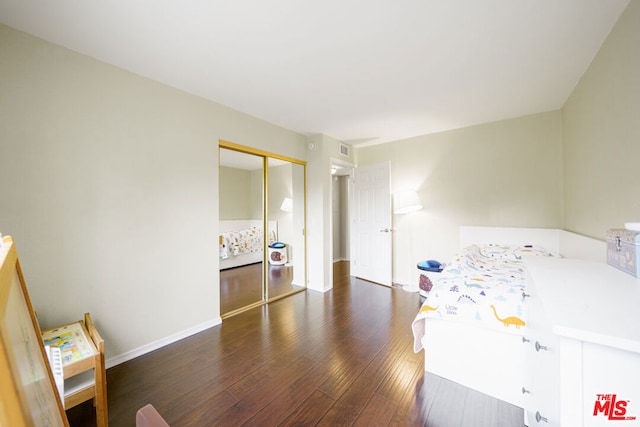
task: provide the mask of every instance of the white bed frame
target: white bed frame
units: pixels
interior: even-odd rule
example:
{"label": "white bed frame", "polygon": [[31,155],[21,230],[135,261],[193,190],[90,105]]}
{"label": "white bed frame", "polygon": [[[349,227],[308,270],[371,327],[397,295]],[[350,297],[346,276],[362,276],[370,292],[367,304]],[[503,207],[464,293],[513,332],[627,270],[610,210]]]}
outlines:
{"label": "white bed frame", "polygon": [[[264,261],[264,251],[259,251],[249,254],[231,255],[226,259],[221,259],[219,266],[220,270],[256,263]],[[234,231],[238,231],[255,227],[263,228],[263,220],[219,220],[219,234]],[[277,240],[278,232],[277,221],[269,221],[268,225],[269,229],[269,233],[273,233],[274,238]]]}
{"label": "white bed frame", "polygon": [[[524,383],[524,348],[521,335],[502,333],[468,324],[428,318],[425,324],[425,334],[422,340],[426,371],[456,382],[473,389],[523,408],[522,386]],[[484,227],[472,227],[462,226],[460,230],[460,248],[473,244],[535,245],[565,257],[585,259],[606,262],[606,246],[604,242],[559,229]]]}

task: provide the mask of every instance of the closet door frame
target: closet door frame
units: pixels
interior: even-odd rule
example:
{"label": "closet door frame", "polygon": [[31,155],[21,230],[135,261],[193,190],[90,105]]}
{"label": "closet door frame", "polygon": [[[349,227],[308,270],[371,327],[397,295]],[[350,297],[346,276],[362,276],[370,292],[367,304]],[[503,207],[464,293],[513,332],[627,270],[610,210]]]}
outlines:
{"label": "closet door frame", "polygon": [[[262,182],[263,188],[262,210],[263,216],[263,257],[262,280],[262,300],[244,307],[239,308],[228,313],[220,314],[223,319],[263,304],[274,301],[302,291],[306,290],[307,286],[307,241],[306,237],[307,211],[307,201],[306,162],[296,159],[274,153],[245,146],[224,140],[219,140],[218,148],[231,150],[252,155],[261,156],[263,159],[262,174],[263,178]],[[269,159],[276,159],[282,161],[289,162],[295,165],[301,165],[303,168],[303,227],[302,231],[304,246],[303,250],[304,258],[303,262],[304,268],[304,286],[276,296],[277,297],[269,298],[268,287],[268,239],[267,239],[269,220],[269,211],[268,207],[269,193],[269,184],[268,171]]]}

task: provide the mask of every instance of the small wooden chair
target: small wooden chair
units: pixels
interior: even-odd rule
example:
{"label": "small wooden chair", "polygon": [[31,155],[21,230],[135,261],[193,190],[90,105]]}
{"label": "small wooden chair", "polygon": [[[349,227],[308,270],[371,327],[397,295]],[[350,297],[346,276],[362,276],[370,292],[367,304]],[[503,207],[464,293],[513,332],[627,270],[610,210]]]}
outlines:
{"label": "small wooden chair", "polygon": [[[65,382],[65,394],[64,399],[65,409],[71,408],[89,399],[93,399],[96,409],[97,427],[108,427],[106,376],[104,348],[104,341],[97,330],[91,318],[90,313],[84,313],[84,319],[70,324],[46,330],[42,333],[45,344],[61,348],[63,356],[63,370]],[[80,375],[93,369],[93,378]],[[80,382],[74,380],[80,378]]]}

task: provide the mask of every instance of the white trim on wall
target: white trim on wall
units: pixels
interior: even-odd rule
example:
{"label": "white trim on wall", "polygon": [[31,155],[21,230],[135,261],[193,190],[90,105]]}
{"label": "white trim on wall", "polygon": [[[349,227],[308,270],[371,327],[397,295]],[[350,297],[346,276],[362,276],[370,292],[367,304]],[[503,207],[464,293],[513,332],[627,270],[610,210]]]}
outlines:
{"label": "white trim on wall", "polygon": [[144,345],[119,355],[106,360],[106,367],[107,369],[128,361],[166,346],[215,326],[221,325],[222,321],[221,316],[182,331]]}

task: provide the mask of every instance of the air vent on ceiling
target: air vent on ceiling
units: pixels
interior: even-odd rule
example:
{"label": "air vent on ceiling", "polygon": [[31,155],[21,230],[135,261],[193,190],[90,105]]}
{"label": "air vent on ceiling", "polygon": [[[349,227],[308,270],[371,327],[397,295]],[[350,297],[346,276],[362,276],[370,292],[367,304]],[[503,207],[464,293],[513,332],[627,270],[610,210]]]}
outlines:
{"label": "air vent on ceiling", "polygon": [[350,147],[344,144],[340,144],[340,153],[342,156],[349,157],[350,153]]}

